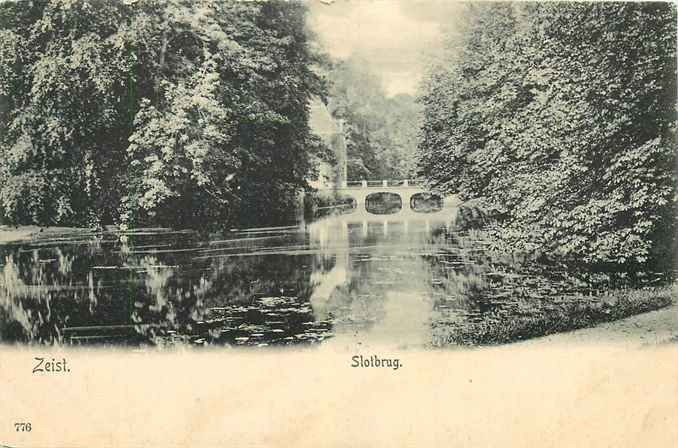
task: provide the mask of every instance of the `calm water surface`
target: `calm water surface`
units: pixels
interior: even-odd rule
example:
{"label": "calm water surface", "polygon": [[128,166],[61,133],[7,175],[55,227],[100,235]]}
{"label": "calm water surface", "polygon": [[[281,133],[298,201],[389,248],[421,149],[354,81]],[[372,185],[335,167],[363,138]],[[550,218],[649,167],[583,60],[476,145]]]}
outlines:
{"label": "calm water surface", "polygon": [[447,227],[454,210],[439,213],[415,215],[400,220],[374,215],[329,217],[307,225],[232,231],[220,239],[202,240],[195,233],[148,229],[125,233],[98,233],[74,232],[43,239],[0,246],[0,335],[3,342],[55,342],[69,344],[237,345],[258,346],[318,343],[387,344],[398,348],[463,344],[470,325],[502,325],[521,313],[541,313],[563,301],[576,300],[580,291],[554,273],[539,274],[513,260],[497,259],[487,249],[487,243],[468,233],[455,232]]}

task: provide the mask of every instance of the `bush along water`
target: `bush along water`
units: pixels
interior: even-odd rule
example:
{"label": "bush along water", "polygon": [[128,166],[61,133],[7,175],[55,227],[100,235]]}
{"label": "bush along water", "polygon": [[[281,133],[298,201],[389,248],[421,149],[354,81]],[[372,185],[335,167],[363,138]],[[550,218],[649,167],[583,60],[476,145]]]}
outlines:
{"label": "bush along water", "polygon": [[667,3],[495,3],[468,5],[464,32],[449,36],[447,54],[427,79],[423,97],[424,121],[419,149],[419,170],[436,188],[483,204],[496,218],[502,230],[497,235],[514,250],[543,254],[600,272],[617,270],[640,276],[648,272],[671,272],[675,254],[676,180],[675,50],[676,7]]}

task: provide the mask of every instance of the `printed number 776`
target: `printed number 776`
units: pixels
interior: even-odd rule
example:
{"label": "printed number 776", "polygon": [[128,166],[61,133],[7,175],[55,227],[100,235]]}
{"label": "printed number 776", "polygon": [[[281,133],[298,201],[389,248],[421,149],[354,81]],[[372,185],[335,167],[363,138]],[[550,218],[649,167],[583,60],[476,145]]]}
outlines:
{"label": "printed number 776", "polygon": [[27,423],[14,423],[14,425],[17,433],[18,432],[30,432],[32,428],[31,427],[31,423],[29,422]]}

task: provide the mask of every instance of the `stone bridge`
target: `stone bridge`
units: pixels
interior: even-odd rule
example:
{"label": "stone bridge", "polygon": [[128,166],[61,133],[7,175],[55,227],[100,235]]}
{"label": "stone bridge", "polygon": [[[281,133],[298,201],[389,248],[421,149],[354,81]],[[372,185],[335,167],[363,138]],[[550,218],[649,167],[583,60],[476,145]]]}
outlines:
{"label": "stone bridge", "polygon": [[[443,195],[427,189],[423,187],[423,182],[418,180],[409,180],[355,181],[344,182],[340,185],[334,186],[329,185],[320,189],[334,191],[340,196],[353,198],[356,202],[356,207],[355,211],[359,214],[368,214],[376,216],[386,216],[401,217],[404,215],[429,215],[441,213],[446,209],[455,205],[456,197],[446,197]],[[370,213],[366,207],[368,197],[380,193],[390,193],[398,195],[402,202],[402,207],[398,211],[385,215],[378,215]],[[413,199],[419,194],[431,194],[437,196],[443,200],[442,209],[425,213],[413,210]]]}

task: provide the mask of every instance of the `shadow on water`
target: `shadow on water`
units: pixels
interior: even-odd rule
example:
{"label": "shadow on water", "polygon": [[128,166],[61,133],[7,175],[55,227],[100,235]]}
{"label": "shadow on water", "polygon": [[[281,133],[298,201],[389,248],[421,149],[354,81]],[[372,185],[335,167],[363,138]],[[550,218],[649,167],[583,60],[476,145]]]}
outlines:
{"label": "shadow on water", "polygon": [[477,231],[459,232],[449,228],[454,210],[435,214],[410,215],[399,221],[389,221],[389,215],[350,214],[325,218],[308,225],[233,231],[221,239],[203,240],[193,233],[153,229],[124,233],[97,233],[75,232],[37,240],[0,246],[0,336],[3,342],[134,345],[284,345],[325,341],[342,344],[389,344],[399,347],[475,343],[467,336],[474,325],[501,326],[522,315],[543,315],[566,303],[591,300],[599,288],[568,273],[509,255],[497,255]]}

